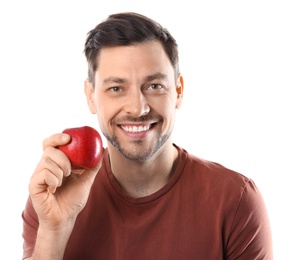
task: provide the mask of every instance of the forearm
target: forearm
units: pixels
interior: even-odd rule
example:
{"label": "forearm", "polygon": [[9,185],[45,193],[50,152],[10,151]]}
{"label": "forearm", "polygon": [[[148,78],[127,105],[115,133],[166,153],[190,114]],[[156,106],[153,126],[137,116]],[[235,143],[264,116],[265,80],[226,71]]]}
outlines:
{"label": "forearm", "polygon": [[74,225],[74,223],[65,225],[61,230],[49,230],[40,226],[38,230],[36,242],[34,252],[32,258],[34,260],[62,260],[66,247]]}

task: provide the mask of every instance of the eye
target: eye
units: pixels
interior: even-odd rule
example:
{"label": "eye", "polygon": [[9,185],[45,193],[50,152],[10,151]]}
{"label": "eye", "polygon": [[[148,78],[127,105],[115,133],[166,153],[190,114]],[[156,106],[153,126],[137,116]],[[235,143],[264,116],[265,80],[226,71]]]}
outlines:
{"label": "eye", "polygon": [[152,89],[157,90],[163,89],[163,86],[159,84],[151,84],[151,86],[150,84],[148,88]]}
{"label": "eye", "polygon": [[119,87],[111,87],[109,90],[112,92],[120,92],[123,90]]}

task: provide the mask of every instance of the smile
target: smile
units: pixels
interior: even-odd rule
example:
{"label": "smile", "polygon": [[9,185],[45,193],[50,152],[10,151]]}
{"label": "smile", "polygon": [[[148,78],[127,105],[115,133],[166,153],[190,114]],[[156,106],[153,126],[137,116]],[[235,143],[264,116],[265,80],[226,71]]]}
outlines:
{"label": "smile", "polygon": [[137,126],[125,126],[121,125],[121,128],[127,132],[134,133],[138,133],[146,131],[150,129],[151,125],[147,125],[141,126],[143,125]]}

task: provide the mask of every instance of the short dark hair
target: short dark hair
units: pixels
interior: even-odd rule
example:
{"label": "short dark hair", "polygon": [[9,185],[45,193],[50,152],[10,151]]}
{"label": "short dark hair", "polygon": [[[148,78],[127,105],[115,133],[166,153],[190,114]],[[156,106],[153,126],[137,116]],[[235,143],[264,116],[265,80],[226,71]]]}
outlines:
{"label": "short dark hair", "polygon": [[174,69],[175,77],[177,77],[179,73],[179,62],[178,47],[176,41],[167,29],[163,28],[160,24],[145,16],[134,12],[126,12],[109,15],[107,19],[100,23],[95,28],[88,32],[84,48],[84,52],[88,63],[88,76],[94,87],[94,76],[98,66],[98,57],[100,52],[103,47],[126,46],[142,43],[149,41],[155,40],[159,41],[162,45]]}

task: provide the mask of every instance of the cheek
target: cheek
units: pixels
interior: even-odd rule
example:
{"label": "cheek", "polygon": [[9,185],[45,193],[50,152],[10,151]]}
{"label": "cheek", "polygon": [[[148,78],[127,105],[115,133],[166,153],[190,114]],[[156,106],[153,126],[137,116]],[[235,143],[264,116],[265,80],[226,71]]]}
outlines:
{"label": "cheek", "polygon": [[118,103],[113,101],[114,100],[108,100],[105,98],[97,98],[96,101],[96,107],[97,115],[99,122],[101,126],[107,127],[107,125],[111,124],[112,119],[114,118],[117,113],[118,109]]}
{"label": "cheek", "polygon": [[177,103],[177,102],[175,98],[167,97],[164,99],[159,99],[152,103],[152,106],[153,108],[156,112],[158,114],[162,117],[167,124],[169,124],[168,121],[173,121],[174,116]]}
{"label": "cheek", "polygon": [[97,116],[98,118],[100,123],[104,123],[108,116],[109,111],[108,111],[107,107],[106,107],[102,105],[98,105],[97,107],[96,105]]}
{"label": "cheek", "polygon": [[154,100],[153,101],[152,103],[155,108],[156,106],[157,111],[164,113],[168,113],[171,114],[176,109],[177,105],[177,97],[176,93],[174,93],[172,94],[166,95]]}

